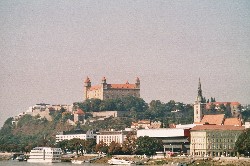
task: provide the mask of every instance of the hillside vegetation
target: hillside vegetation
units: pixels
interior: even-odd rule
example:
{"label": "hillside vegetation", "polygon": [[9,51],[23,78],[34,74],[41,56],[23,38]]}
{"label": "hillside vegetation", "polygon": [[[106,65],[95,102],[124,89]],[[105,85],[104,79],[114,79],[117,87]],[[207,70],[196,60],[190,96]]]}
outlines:
{"label": "hillside vegetation", "polygon": [[[86,124],[78,124],[76,126],[72,126],[67,123],[67,120],[73,118],[72,114],[62,109],[51,114],[52,118],[52,122],[38,116],[33,117],[30,115],[25,115],[20,119],[16,125],[12,125],[13,118],[8,118],[4,124],[0,131],[0,151],[20,151],[27,152],[36,146],[55,146],[55,135],[59,132],[64,131],[68,131],[76,129],[81,129],[86,130],[90,129],[97,130],[113,129],[117,130],[121,130],[127,127],[130,127],[131,123],[139,120],[146,119],[153,121],[158,121],[162,122],[162,127],[168,127],[170,123],[181,124],[188,124],[193,122],[193,106],[189,104],[184,104],[180,102],[176,102],[172,100],[166,103],[164,103],[158,100],[153,100],[148,104],[143,99],[130,96],[122,99],[108,100],[102,101],[98,99],[93,99],[74,103],[74,108],[81,108],[85,113]],[[116,118],[111,117],[104,120],[91,122],[88,119],[92,118],[90,113],[94,111],[108,111],[106,110],[127,111],[126,117]],[[243,115],[243,119],[249,119],[249,110],[246,110]]]}

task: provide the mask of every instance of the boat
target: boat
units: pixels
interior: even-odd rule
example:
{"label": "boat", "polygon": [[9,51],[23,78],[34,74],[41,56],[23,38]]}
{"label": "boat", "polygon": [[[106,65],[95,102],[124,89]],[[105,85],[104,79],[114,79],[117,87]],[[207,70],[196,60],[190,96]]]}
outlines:
{"label": "boat", "polygon": [[31,150],[29,158],[27,161],[27,162],[38,163],[54,163],[61,162],[62,151],[61,148],[42,147],[36,147]]}
{"label": "boat", "polygon": [[21,161],[25,161],[25,156],[24,155],[20,155],[18,156],[17,156],[16,160]]}
{"label": "boat", "polygon": [[77,160],[71,160],[71,163],[74,164],[83,164],[84,162],[85,161]]}
{"label": "boat", "polygon": [[109,160],[108,159],[108,163],[111,165],[129,165],[134,164],[134,162],[122,159],[119,159],[113,158]]}

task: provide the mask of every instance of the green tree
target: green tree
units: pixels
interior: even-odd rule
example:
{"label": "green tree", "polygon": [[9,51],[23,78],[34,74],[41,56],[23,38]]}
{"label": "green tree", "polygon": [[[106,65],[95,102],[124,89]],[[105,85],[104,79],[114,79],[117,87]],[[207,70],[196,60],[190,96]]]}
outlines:
{"label": "green tree", "polygon": [[141,155],[154,155],[157,151],[161,151],[163,149],[163,145],[162,141],[155,138],[147,137],[149,136],[145,136],[143,137],[139,137],[136,142],[137,147],[136,152],[136,154]]}
{"label": "green tree", "polygon": [[241,154],[243,154],[248,155],[248,151],[250,154],[250,129],[246,129],[245,132],[242,133],[238,138],[235,144],[235,148],[237,151],[238,152]]}

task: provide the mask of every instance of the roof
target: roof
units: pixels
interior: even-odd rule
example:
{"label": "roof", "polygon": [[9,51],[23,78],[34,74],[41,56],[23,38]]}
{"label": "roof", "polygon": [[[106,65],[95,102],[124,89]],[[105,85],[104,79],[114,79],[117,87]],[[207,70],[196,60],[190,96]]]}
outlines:
{"label": "roof", "polygon": [[85,134],[88,132],[83,130],[77,129],[76,130],[68,131],[63,131],[63,134],[61,135],[66,135],[79,134]]}
{"label": "roof", "polygon": [[90,89],[91,90],[97,90],[101,88],[101,85],[93,85],[95,86],[91,86]]}
{"label": "roof", "polygon": [[204,115],[201,121],[202,124],[208,123],[209,124],[214,124],[219,125],[223,124],[224,118],[224,114],[218,114],[216,115]]}
{"label": "roof", "polygon": [[129,84],[128,82],[125,84],[108,84],[108,88],[115,89],[135,89],[136,87],[136,85],[134,84]]}
{"label": "roof", "polygon": [[194,127],[190,130],[192,131],[207,130],[231,130],[238,131],[236,130],[240,131],[246,129],[242,126],[238,126],[228,125],[198,125]]}
{"label": "roof", "polygon": [[[107,84],[107,87],[110,89],[135,89],[136,87],[136,85],[135,84],[131,84],[127,83],[125,84]],[[93,85],[95,86],[91,86],[89,90],[96,90],[101,89],[102,86],[100,85]]]}
{"label": "roof", "polygon": [[242,123],[240,119],[236,118],[226,118],[224,122],[224,125],[229,125],[242,126]]}
{"label": "roof", "polygon": [[139,123],[137,124],[150,124],[150,120],[141,120],[137,122]]}
{"label": "roof", "polygon": [[82,112],[82,110],[78,108],[76,112],[74,113],[77,114],[85,114],[83,110]]}
{"label": "roof", "polygon": [[90,81],[89,77],[88,76],[84,82],[86,83],[89,83]]}

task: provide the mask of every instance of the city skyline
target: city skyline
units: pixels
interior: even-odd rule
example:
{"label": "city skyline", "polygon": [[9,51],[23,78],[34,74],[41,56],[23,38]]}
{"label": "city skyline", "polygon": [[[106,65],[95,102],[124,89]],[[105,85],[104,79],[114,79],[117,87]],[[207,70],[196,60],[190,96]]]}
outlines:
{"label": "city skyline", "polygon": [[203,96],[207,98],[215,97],[217,101],[237,101],[243,104],[250,104],[250,1],[199,1],[193,0],[185,2],[179,1],[99,1],[69,1],[63,0],[59,2],[44,1],[26,2],[18,0],[14,1],[0,1],[0,21],[1,25],[0,32],[1,57],[0,72],[0,100],[1,108],[0,127],[8,117],[14,116],[21,112],[27,111],[28,107],[42,102],[52,104],[70,104],[74,102],[83,101],[83,83],[86,77],[90,77],[92,85],[99,84],[104,75],[109,83],[123,83],[127,81],[134,83],[135,78],[139,77],[141,82],[140,95],[147,103],[153,100],[160,100],[165,103],[171,100],[187,103],[194,103],[197,96],[198,79],[201,78]]}

